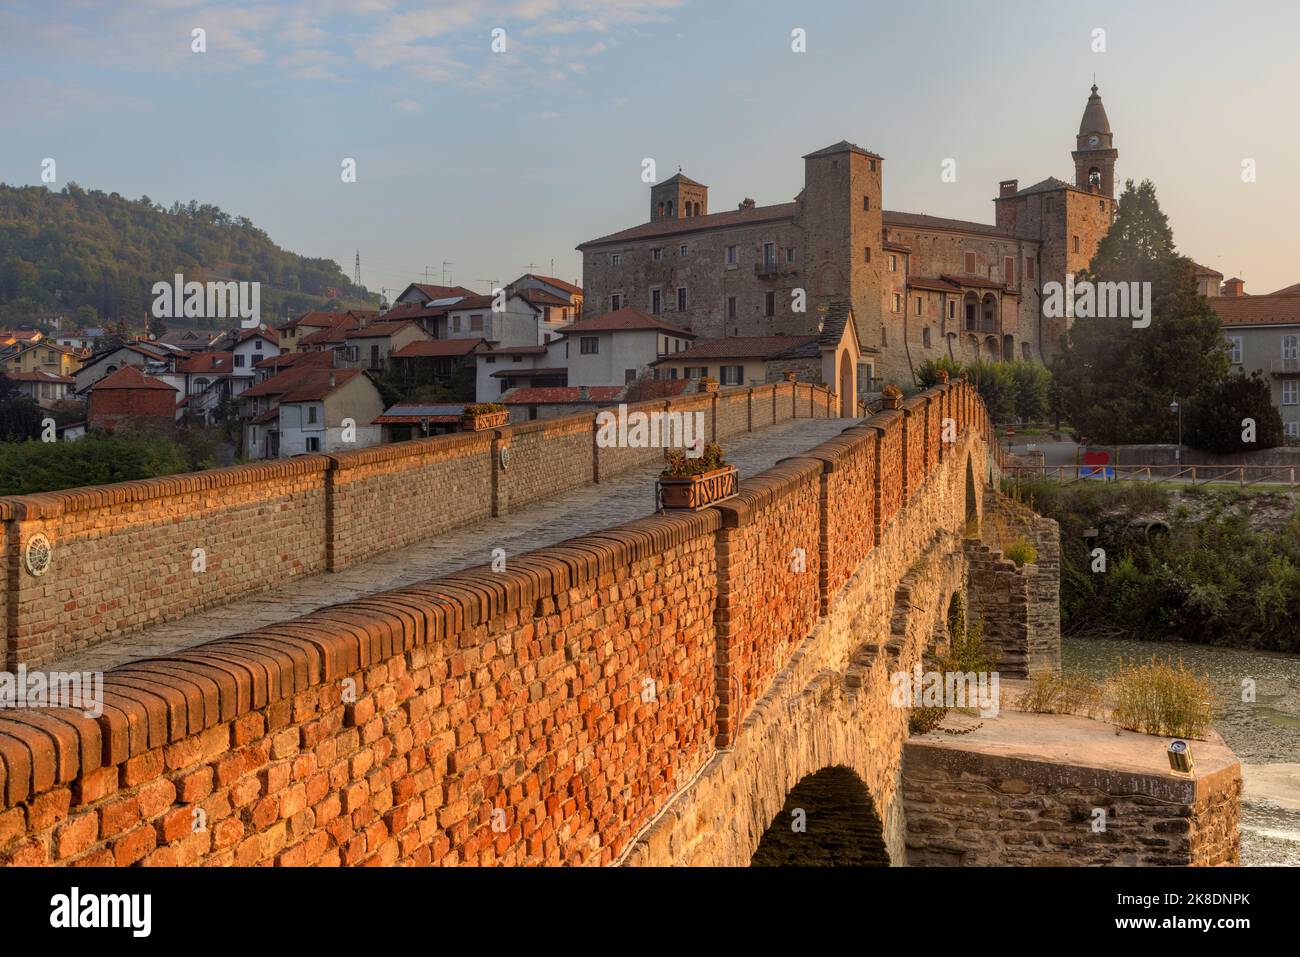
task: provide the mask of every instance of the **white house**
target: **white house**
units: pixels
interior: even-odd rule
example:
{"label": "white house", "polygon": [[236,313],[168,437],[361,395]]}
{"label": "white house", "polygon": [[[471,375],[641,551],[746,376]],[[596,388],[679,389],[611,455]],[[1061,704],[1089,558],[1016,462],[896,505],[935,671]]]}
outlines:
{"label": "white house", "polygon": [[280,458],[303,453],[347,451],[379,444],[382,439],[382,427],[373,423],[385,410],[380,392],[367,371],[359,369],[317,369],[303,374],[278,400],[278,445]]}
{"label": "white house", "polygon": [[622,308],[593,318],[580,320],[564,328],[561,333],[566,346],[567,386],[621,386],[647,374],[656,360],[688,348],[697,337],[689,330],[631,308]]}
{"label": "white house", "polygon": [[566,356],[567,343],[564,337],[557,337],[545,345],[506,346],[477,353],[476,402],[496,402],[504,392],[517,387],[546,387],[567,385],[568,369]]}

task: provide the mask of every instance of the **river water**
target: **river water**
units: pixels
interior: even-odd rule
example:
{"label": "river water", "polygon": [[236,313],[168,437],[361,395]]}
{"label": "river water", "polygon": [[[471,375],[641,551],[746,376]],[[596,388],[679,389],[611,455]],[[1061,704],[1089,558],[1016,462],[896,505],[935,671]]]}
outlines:
{"label": "river water", "polygon": [[[1241,760],[1245,785],[1241,819],[1241,865],[1300,866],[1300,656],[1284,655],[1199,645],[1121,640],[1064,639],[1062,643],[1062,663],[1064,671],[1081,671],[1100,678],[1120,660],[1181,660],[1191,670],[1214,678],[1225,707],[1214,727]],[[1254,681],[1254,701],[1243,701],[1243,682]]]}

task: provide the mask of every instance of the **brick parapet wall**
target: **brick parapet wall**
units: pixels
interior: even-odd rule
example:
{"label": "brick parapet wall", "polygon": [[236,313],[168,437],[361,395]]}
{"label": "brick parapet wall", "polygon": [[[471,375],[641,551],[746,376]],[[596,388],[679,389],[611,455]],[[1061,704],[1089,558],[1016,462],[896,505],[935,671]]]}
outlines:
{"label": "brick parapet wall", "polygon": [[[698,513],[657,515],[514,558],[501,574],[479,568],[313,612],[299,618],[107,672],[104,713],[93,719],[67,709],[25,709],[0,713],[0,864],[180,864],[609,863],[731,736],[747,699],[725,700],[732,682],[760,696],[834,596],[820,570],[824,553],[844,562],[868,546],[861,536],[843,550],[832,548],[826,529],[847,527],[849,513],[822,490],[888,486],[901,506],[903,416],[889,414],[745,482],[741,496]],[[951,519],[948,482],[940,489],[921,478],[907,538],[890,545],[888,568],[911,561],[924,530]],[[792,549],[804,548],[804,572],[790,566]]]}
{"label": "brick parapet wall", "polygon": [[[327,455],[314,455],[132,482],[0,499],[0,515],[8,560],[0,566],[7,637],[0,659],[9,666],[38,666],[102,641],[279,585],[301,575],[343,570],[384,551],[399,548],[660,459],[663,449],[597,448],[597,413],[584,413],[482,432],[455,434]],[[796,417],[831,415],[836,397],[814,385],[781,383],[632,404],[628,411],[702,413],[707,441]],[[23,571],[20,558],[27,542],[40,533],[53,543],[53,567],[39,579]],[[204,571],[196,571],[194,549],[203,549]]]}

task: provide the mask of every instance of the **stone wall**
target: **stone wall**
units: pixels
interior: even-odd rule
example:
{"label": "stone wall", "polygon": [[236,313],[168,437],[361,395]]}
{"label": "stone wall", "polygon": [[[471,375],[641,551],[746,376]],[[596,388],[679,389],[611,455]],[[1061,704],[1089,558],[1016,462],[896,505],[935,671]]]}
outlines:
{"label": "stone wall", "polygon": [[[897,860],[905,829],[896,796],[907,710],[887,705],[887,671],[918,659],[962,574],[955,534],[964,522],[965,475],[987,452],[988,420],[958,383],[961,440],[913,490],[848,584],[826,596],[818,562],[831,504],[822,496],[828,458],[855,463],[878,485],[903,487],[907,435],[899,412],[872,428],[849,430],[849,443],[895,450],[890,460],[833,450],[791,460],[747,482],[743,497],[697,513],[658,515],[514,558],[504,573],[480,568],[322,609],[297,619],[108,671],[103,714],[93,719],[67,709],[19,709],[0,713],[0,864],[573,864],[655,860],[654,848],[668,846],[680,862],[749,855],[796,780],[840,754],[857,769],[881,815],[882,835]],[[735,735],[722,704],[720,664],[753,677],[759,699]],[[900,615],[886,599],[920,555],[927,571],[908,586],[914,609]],[[709,814],[690,816],[694,854],[675,844],[683,803],[705,798]],[[735,773],[756,787],[736,797],[731,781],[706,770],[740,760]],[[806,547],[808,563],[800,579],[786,562],[792,547]],[[797,693],[783,713],[767,703],[776,688]],[[790,408],[818,401],[818,392],[801,388]],[[722,609],[724,595],[764,606]],[[726,731],[736,738],[733,751],[716,750]],[[785,631],[807,639],[792,650]],[[724,619],[742,627],[722,634]]]}
{"label": "stone wall", "polygon": [[[448,435],[335,454],[315,455],[135,482],[0,499],[0,522],[9,560],[1,566],[7,639],[0,660],[36,666],[96,643],[275,586],[297,576],[344,569],[377,554],[417,542],[613,474],[661,460],[663,449],[597,449],[595,412],[476,433]],[[784,383],[638,404],[630,409],[702,413],[708,438],[738,434],[774,421],[836,415],[834,394],[807,384]],[[40,578],[28,573],[20,562],[27,542],[41,534],[52,543],[52,566]]]}
{"label": "stone wall", "polygon": [[1117,734],[1108,724],[1074,716],[1007,713],[960,738],[936,732],[910,739],[904,746],[902,787],[907,823],[907,860],[915,866],[1212,866],[1239,862],[1238,814],[1241,777],[1239,762],[1220,741],[1193,742],[1194,777],[1170,774],[1163,751],[1168,739],[1131,733]]}
{"label": "stone wall", "polygon": [[[1016,540],[1023,538],[1035,547],[1035,563],[1024,568],[1026,606],[1023,614],[1018,611],[1012,617],[1027,626],[1027,643],[1023,653],[1028,671],[1060,670],[1060,535],[1058,523],[1035,512],[1026,506],[989,488],[986,492],[985,521],[980,535],[1001,555]],[[1008,586],[1018,591],[1018,586]]]}

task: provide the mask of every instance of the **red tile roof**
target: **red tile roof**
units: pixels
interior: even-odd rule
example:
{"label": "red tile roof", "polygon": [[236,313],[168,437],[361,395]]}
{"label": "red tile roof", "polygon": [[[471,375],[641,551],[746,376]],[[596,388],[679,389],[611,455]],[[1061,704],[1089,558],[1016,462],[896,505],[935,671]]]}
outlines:
{"label": "red tile roof", "polygon": [[524,355],[545,355],[548,351],[547,345],[537,345],[535,346],[511,346],[494,348],[486,355],[501,356]]}
{"label": "red tile roof", "polygon": [[738,359],[747,358],[761,359],[816,340],[816,336],[777,336],[736,336],[698,342],[685,351],[667,354],[655,361],[654,365],[685,360],[724,358]]}
{"label": "red tile roof", "polygon": [[415,283],[411,284],[430,300],[449,298],[457,296],[465,296],[474,295],[473,291],[462,286],[445,286],[428,284]]}
{"label": "red tile roof", "polygon": [[242,342],[255,337],[259,336],[273,343],[278,345],[279,341],[279,334],[275,329],[269,328],[265,329],[261,328],[250,328],[248,329],[241,329],[237,337],[237,342]]}
{"label": "red tile roof", "polygon": [[668,219],[656,220],[585,242],[576,247],[579,251],[596,246],[662,236],[682,235],[710,229],[735,227],[781,220],[793,220],[800,206],[796,201],[783,204],[749,207],[742,209],[681,219]]}
{"label": "red tile roof", "polygon": [[615,401],[624,387],[616,386],[594,386],[587,389],[588,395],[585,399],[581,397],[581,388],[576,386],[567,387],[550,387],[516,388],[505,393],[499,401],[504,404],[529,405],[589,403],[606,403]]}
{"label": "red tile roof", "polygon": [[618,310],[590,318],[576,321],[558,330],[559,335],[636,330],[661,330],[681,337],[694,338],[694,334],[687,329],[646,314],[636,309],[624,307]]}
{"label": "red tile roof", "polygon": [[57,375],[42,371],[7,373],[6,376],[10,381],[21,382],[61,383],[70,384],[75,383],[75,378]]}
{"label": "red tile roof", "polygon": [[254,368],[274,368],[283,369],[297,365],[332,366],[334,359],[333,353],[328,351],[318,352],[296,352],[269,356],[254,363]]}
{"label": "red tile roof", "polygon": [[1300,324],[1300,294],[1229,297],[1210,297],[1207,301],[1225,326],[1266,325],[1283,325]]}
{"label": "red tile roof", "polygon": [[573,305],[570,299],[560,297],[536,288],[520,289],[515,295],[534,305],[543,305],[561,307],[572,307]]}
{"label": "red tile roof", "polygon": [[177,371],[192,374],[220,374],[233,372],[233,354],[229,352],[203,352],[195,355],[177,364]]}
{"label": "red tile roof", "polygon": [[172,386],[156,378],[146,375],[134,366],[126,365],[111,373],[90,386],[92,391],[119,390],[166,390],[174,392],[178,391]]}
{"label": "red tile roof", "polygon": [[1300,294],[1300,283],[1295,284],[1269,294],[1273,296],[1285,295]]}
{"label": "red tile roof", "polygon": [[540,281],[564,290],[568,292],[572,295],[584,295],[583,289],[579,286],[554,277],[530,273],[525,276]]}
{"label": "red tile roof", "polygon": [[386,338],[405,329],[413,327],[420,329],[418,325],[407,320],[390,320],[386,318],[381,321],[373,322],[361,327],[349,330],[344,334],[345,338]]}
{"label": "red tile roof", "polygon": [[311,311],[297,318],[281,324],[275,328],[282,330],[294,329],[303,326],[326,328],[345,317],[346,313],[342,312],[327,312]]}
{"label": "red tile roof", "polygon": [[364,374],[362,369],[309,369],[295,379],[289,390],[281,395],[279,404],[316,401],[321,401],[356,377]]}
{"label": "red tile roof", "polygon": [[425,340],[412,342],[391,353],[392,358],[410,358],[464,356],[469,354],[486,341],[480,338],[469,339],[449,339]]}
{"label": "red tile roof", "polygon": [[483,309],[490,308],[494,300],[493,296],[489,294],[471,294],[464,297],[459,301],[446,307],[447,311],[457,311],[471,309]]}

